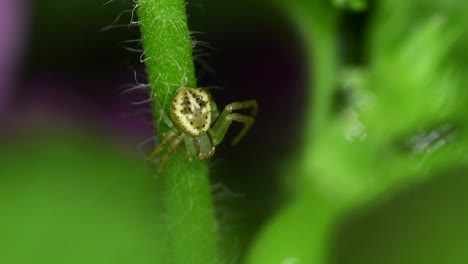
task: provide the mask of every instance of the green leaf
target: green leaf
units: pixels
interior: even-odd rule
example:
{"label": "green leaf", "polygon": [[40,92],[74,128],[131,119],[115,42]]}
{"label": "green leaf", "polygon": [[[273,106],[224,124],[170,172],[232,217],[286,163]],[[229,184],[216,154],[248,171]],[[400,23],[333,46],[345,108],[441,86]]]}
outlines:
{"label": "green leaf", "polygon": [[161,246],[155,236],[161,236],[162,232],[155,232],[155,215],[160,209],[155,207],[153,202],[155,194],[151,188],[153,181],[148,170],[140,160],[124,153],[124,149],[116,147],[112,142],[81,132],[64,129],[44,131],[36,128],[33,133],[13,137],[3,142],[0,151],[0,210],[3,214],[0,219],[1,247],[0,262],[20,264],[33,263],[158,263],[162,256]]}
{"label": "green leaf", "polygon": [[[275,216],[260,234],[249,256],[250,263],[325,263],[327,246],[335,221],[359,207],[396,193],[406,187],[426,180],[447,170],[467,164],[468,133],[465,106],[468,93],[464,86],[468,64],[466,49],[468,42],[466,6],[462,1],[452,1],[450,5],[443,1],[379,1],[373,11],[367,38],[363,46],[368,48],[366,65],[359,65],[360,70],[345,74],[347,81],[342,81],[343,71],[353,65],[339,65],[336,34],[339,17],[326,1],[296,1],[283,1],[283,5],[303,36],[308,57],[309,77],[309,102],[307,111],[303,150],[300,155],[296,171],[301,184],[297,192],[288,205]],[[350,100],[341,113],[332,112],[333,95],[339,89],[346,89]],[[343,88],[339,85],[344,83],[352,87]]]}

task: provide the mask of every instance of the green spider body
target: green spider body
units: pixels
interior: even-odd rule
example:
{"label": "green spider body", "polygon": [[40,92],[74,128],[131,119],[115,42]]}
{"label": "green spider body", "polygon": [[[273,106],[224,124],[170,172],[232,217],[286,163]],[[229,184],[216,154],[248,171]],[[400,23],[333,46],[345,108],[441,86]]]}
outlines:
{"label": "green spider body", "polygon": [[[159,113],[166,123],[171,129],[163,135],[161,143],[155,149],[148,159],[151,163],[154,158],[166,149],[166,153],[161,160],[159,166],[159,171],[162,171],[166,162],[171,154],[180,147],[184,146],[186,152],[190,159],[195,156],[198,159],[206,159],[212,156],[215,152],[215,148],[223,139],[232,121],[244,123],[244,127],[232,143],[234,145],[246,134],[252,125],[257,111],[257,102],[253,100],[232,103],[225,107],[221,115],[217,110],[216,105],[208,93],[202,88],[196,88],[180,87],[171,102],[170,115],[170,119],[159,104],[157,105]],[[250,116],[234,113],[231,111],[249,108],[252,110]]]}

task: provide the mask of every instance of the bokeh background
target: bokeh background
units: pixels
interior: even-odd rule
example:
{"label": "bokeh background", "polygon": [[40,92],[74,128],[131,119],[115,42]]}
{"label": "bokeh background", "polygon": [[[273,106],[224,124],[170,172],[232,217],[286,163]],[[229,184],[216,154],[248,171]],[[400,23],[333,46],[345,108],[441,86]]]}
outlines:
{"label": "bokeh background", "polygon": [[[144,89],[129,89],[146,81],[144,66],[141,61],[138,26],[131,23],[138,20],[131,1],[69,0],[0,0],[0,263],[159,263],[154,258],[155,233],[161,228],[154,224],[158,213],[151,209],[157,196],[144,158],[154,143],[148,95]],[[189,26],[197,40],[203,42],[195,48],[195,61],[199,85],[210,88],[219,106],[235,101],[253,98],[259,101],[260,111],[255,126],[239,146],[221,145],[210,164],[210,175],[213,188],[213,197],[219,223],[234,242],[231,258],[239,262],[262,225],[285,203],[289,186],[294,184],[294,175],[283,177],[290,167],[284,165],[300,148],[306,104],[306,86],[305,53],[300,34],[278,5],[261,1],[227,1],[200,0],[188,2]],[[463,263],[468,257],[468,206],[466,169],[454,168],[423,182],[346,214],[336,224],[329,248],[330,263]],[[372,12],[371,8],[366,12],[346,14],[338,33],[343,49],[343,61],[359,64],[366,61],[366,49],[359,47]],[[345,100],[339,93],[334,104],[338,110]]]}

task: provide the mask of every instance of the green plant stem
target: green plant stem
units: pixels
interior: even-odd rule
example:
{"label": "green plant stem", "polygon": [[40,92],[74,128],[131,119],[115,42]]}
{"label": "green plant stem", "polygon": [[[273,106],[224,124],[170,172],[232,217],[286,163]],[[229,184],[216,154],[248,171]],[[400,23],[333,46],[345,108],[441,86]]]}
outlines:
{"label": "green plant stem", "polygon": [[[163,231],[160,235],[165,253],[166,259],[159,261],[163,263],[172,263],[176,264],[197,263],[209,264],[217,262],[217,254],[214,215],[209,184],[207,163],[197,160],[189,161],[181,150],[172,155],[159,178],[157,186],[160,203],[160,224]],[[157,107],[160,103],[168,114],[170,101],[180,86],[196,87],[196,82],[192,54],[192,45],[187,25],[185,1],[181,0],[140,0],[137,4],[145,56],[145,60],[150,87],[151,96],[153,100],[154,120],[159,138],[169,127],[161,120]]]}
{"label": "green plant stem", "polygon": [[331,106],[333,94],[338,80],[338,54],[336,38],[336,29],[338,22],[338,13],[329,1],[284,0],[283,5],[288,11],[290,16],[304,38],[308,67],[308,108],[305,123],[304,144],[301,154],[298,173],[307,183],[299,195],[267,225],[258,238],[249,255],[248,264],[291,263],[326,263],[328,241],[332,227],[341,211],[341,206],[333,200],[328,200],[316,186],[311,186],[311,181],[305,178],[314,174],[314,169],[311,165],[310,159],[315,157],[316,148],[315,144],[325,132],[330,120]]}
{"label": "green plant stem", "polygon": [[[307,116],[304,139],[306,144],[304,147],[305,152],[311,152],[315,151],[315,142],[326,129],[330,121],[330,113],[332,109],[333,95],[339,80],[338,75],[339,71],[338,66],[338,54],[336,34],[337,34],[338,15],[337,11],[325,1],[297,1],[297,3],[285,3],[290,11],[290,15],[293,19],[304,39],[305,47],[307,54],[308,78],[308,103]],[[305,153],[303,157],[310,157],[309,153]]]}
{"label": "green plant stem", "polygon": [[336,219],[338,218],[339,208],[324,199],[319,193],[311,191],[304,194],[298,197],[286,208],[279,213],[264,229],[254,245],[248,259],[248,264],[291,263],[312,263],[316,264],[325,263],[328,256],[328,243],[331,236]]}

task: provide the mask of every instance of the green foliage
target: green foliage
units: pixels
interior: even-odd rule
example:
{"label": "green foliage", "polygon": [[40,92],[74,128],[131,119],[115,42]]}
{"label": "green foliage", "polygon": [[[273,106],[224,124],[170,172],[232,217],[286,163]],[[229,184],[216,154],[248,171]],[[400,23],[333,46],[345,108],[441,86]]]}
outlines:
{"label": "green foliage", "polygon": [[161,248],[156,238],[162,234],[154,232],[154,211],[152,181],[147,169],[141,165],[141,161],[126,154],[122,154],[125,150],[115,148],[113,143],[82,132],[57,128],[45,130],[36,128],[33,133],[22,133],[2,144],[0,152],[0,204],[2,215],[0,219],[1,247],[0,263],[24,264],[29,263],[133,263],[158,263],[161,253],[154,250]]}
{"label": "green foliage", "polygon": [[[229,35],[233,27],[238,33],[253,25],[247,17],[254,16],[287,28],[274,14],[283,11],[302,38],[307,65],[306,107],[302,122],[302,144],[284,165],[266,160],[271,156],[244,152],[250,163],[235,162],[217,167],[237,179],[247,179],[241,186],[248,186],[258,195],[244,200],[252,214],[261,206],[269,207],[276,202],[281,203],[274,216],[263,223],[259,234],[250,234],[262,220],[255,218],[268,212],[245,216],[244,226],[233,216],[234,227],[228,231],[223,221],[238,213],[223,208],[216,222],[206,162],[195,160],[189,162],[183,152],[173,153],[162,174],[148,170],[143,162],[127,156],[111,142],[70,129],[35,130],[3,140],[0,152],[0,263],[134,263],[193,264],[236,263],[236,257],[245,255],[245,264],[360,263],[462,263],[467,259],[468,183],[467,173],[468,121],[465,108],[468,92],[464,87],[468,80],[468,5],[463,0],[280,0],[276,11],[264,1],[230,1],[208,0],[202,3],[207,9],[194,7],[205,20],[194,21],[203,32],[208,26]],[[159,102],[168,113],[169,102],[179,86],[196,87],[191,40],[187,25],[186,2],[181,0],[140,0],[136,3],[145,52],[144,56],[154,109]],[[98,40],[99,27],[111,21],[109,9],[102,8],[99,1],[66,1],[67,8],[72,4],[86,20],[79,20],[65,12],[65,1],[38,1],[37,41],[35,55],[49,62],[51,46],[62,55],[70,53],[66,47],[76,44],[77,39],[92,39],[93,47]],[[269,196],[262,193],[265,189],[276,190],[273,177],[237,177],[263,172],[268,167],[283,168],[282,190]],[[350,17],[355,18],[360,11],[364,16],[364,38],[342,36]],[[79,52],[64,60],[59,55],[56,63],[74,64],[75,69],[85,68],[76,61],[83,54]],[[154,119],[159,140],[168,128],[155,110]],[[359,54],[359,65],[348,65],[343,53]],[[54,39],[58,35],[67,40],[55,46],[44,40]],[[214,13],[225,8],[230,14],[217,19]],[[345,94],[346,100],[336,107],[336,94]],[[232,238],[239,230],[250,233],[238,240]],[[291,138],[279,136],[277,140],[291,144]],[[222,198],[233,199],[234,194],[226,190]],[[255,237],[250,245],[241,245],[246,238]],[[52,31],[46,32],[50,25],[59,25]],[[257,152],[269,152],[268,145]],[[238,164],[250,166],[235,170]],[[284,123],[275,128],[281,133]],[[267,114],[259,118],[274,118]]]}
{"label": "green foliage", "polygon": [[[286,1],[282,4],[289,10],[292,19],[298,23],[308,48],[312,53],[309,63],[313,78],[308,87],[312,97],[307,122],[310,128],[304,136],[306,142],[299,174],[307,187],[301,188],[301,194],[267,226],[251,252],[249,263],[280,263],[289,259],[296,259],[302,263],[325,263],[327,237],[331,236],[331,225],[347,212],[364,203],[377,200],[413,183],[466,163],[465,152],[467,145],[466,119],[463,107],[468,92],[463,88],[468,64],[465,49],[468,43],[466,9],[461,1],[453,1],[448,4],[444,1],[379,1],[376,5],[366,43],[361,44],[368,47],[368,64],[359,66],[364,70],[349,70],[346,65],[336,68],[336,58],[330,55],[338,52],[333,44],[337,17],[324,1]],[[336,88],[337,77],[344,71],[347,80],[340,80],[349,85],[350,103],[342,113],[331,115],[331,95]],[[305,244],[308,250],[297,247],[285,248],[284,243]],[[308,233],[318,227],[320,231]]]}
{"label": "green foliage", "polygon": [[348,8],[351,10],[356,11],[360,11],[364,10],[368,7],[368,3],[367,0],[333,0],[333,4],[337,7],[342,8]]}
{"label": "green foliage", "polygon": [[[468,136],[464,106],[468,93],[463,87],[468,65],[466,50],[468,42],[466,6],[462,1],[379,1],[368,10],[368,1],[284,0],[280,4],[303,37],[308,64],[308,101],[302,148],[296,155],[297,159],[287,168],[294,168],[300,186],[290,201],[266,224],[250,249],[246,262],[251,264],[290,263],[328,263],[330,246],[335,224],[351,211],[394,194],[407,187],[466,164],[467,160],[464,153],[468,146]],[[170,251],[167,255],[177,263],[213,263],[217,260],[206,166],[198,162],[187,163],[181,152],[171,160],[159,187],[165,200],[162,204],[170,222],[177,221],[168,232]],[[148,1],[138,2],[148,71],[152,87],[152,95],[157,97],[167,109],[167,99],[172,97],[177,87],[181,85],[195,86],[190,44],[182,1]],[[342,16],[348,9],[355,11],[369,10],[371,16],[364,41],[358,45],[366,51],[365,65],[341,65],[337,37]],[[337,113],[332,108],[337,89],[344,90],[349,97],[343,111]],[[157,122],[161,131],[166,131],[163,123]]]}

